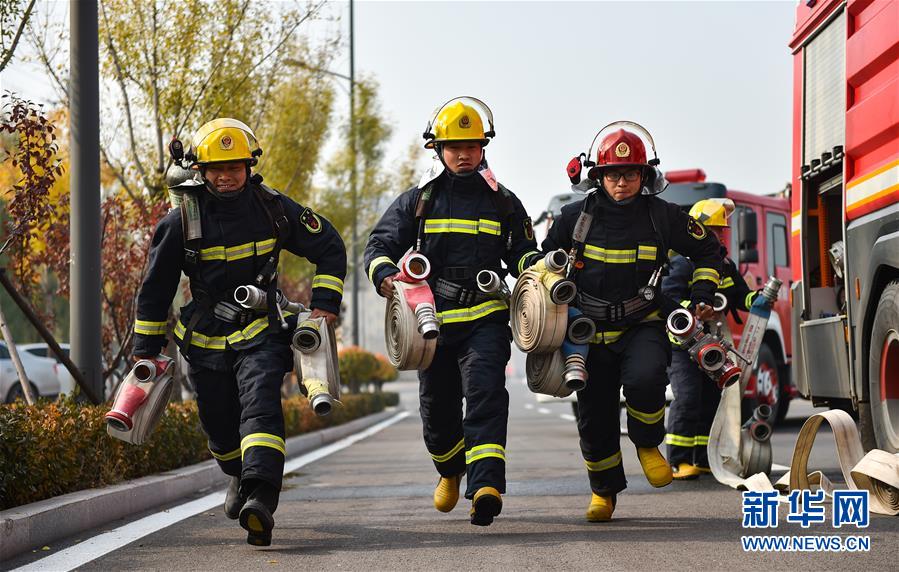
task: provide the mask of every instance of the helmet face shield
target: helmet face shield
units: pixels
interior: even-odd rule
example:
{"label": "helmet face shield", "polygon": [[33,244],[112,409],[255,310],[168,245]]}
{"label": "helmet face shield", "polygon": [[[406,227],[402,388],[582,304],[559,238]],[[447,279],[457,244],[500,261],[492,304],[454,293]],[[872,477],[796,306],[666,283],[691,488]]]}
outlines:
{"label": "helmet face shield", "polygon": [[[450,100],[436,109],[422,136],[426,141],[425,148],[432,149],[439,143],[463,141],[478,141],[485,147],[495,134],[492,110],[482,101],[474,97],[462,96]],[[487,127],[485,130],[485,120]]]}

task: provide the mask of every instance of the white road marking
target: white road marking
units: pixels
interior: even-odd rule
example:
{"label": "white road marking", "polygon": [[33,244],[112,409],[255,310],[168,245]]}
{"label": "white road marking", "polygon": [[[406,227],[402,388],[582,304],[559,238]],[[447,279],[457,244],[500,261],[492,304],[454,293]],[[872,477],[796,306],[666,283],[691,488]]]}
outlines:
{"label": "white road marking", "polygon": [[559,417],[565,420],[570,421],[576,421],[576,418],[571,414],[560,414]]}
{"label": "white road marking", "polygon": [[525,409],[532,410],[535,408],[535,405],[531,403],[527,403],[524,405]]}
{"label": "white road marking", "polygon": [[550,414],[551,412],[551,410],[550,409],[541,407],[537,409],[537,412],[543,414]]}
{"label": "white road marking", "polygon": [[783,465],[775,463],[772,463],[772,470],[783,471],[789,471],[791,467]]}
{"label": "white road marking", "polygon": [[[87,540],[15,570],[20,571],[70,571],[139,539],[197,514],[222,505],[226,496],[223,490],[195,500],[143,518]],[[409,411],[404,411],[361,432],[288,461],[285,463],[284,472],[288,473],[346,448],[359,441],[375,434],[410,415]]]}

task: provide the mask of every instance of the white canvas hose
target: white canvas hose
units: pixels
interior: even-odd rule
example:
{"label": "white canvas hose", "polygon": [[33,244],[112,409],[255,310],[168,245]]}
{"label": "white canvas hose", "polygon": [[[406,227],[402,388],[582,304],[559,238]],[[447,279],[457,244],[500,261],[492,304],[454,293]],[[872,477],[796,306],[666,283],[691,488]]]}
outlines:
{"label": "white canvas hose", "polygon": [[549,353],[529,353],[526,358],[526,374],[529,391],[559,397],[568,397],[573,391],[567,387],[564,377],[565,361],[559,349]]}
{"label": "white canvas hose", "polygon": [[521,274],[515,285],[510,302],[511,314],[511,326],[514,340],[518,348],[524,352],[541,354],[552,353],[560,347],[565,337],[568,319],[568,304],[555,304],[551,299],[546,276],[559,277],[557,275],[528,268]]}
{"label": "white canvas hose", "polygon": [[340,377],[335,333],[333,327],[327,324],[324,317],[311,319],[306,315],[301,315],[293,340],[294,365],[298,380],[306,395],[314,412],[320,416],[329,414],[335,403],[339,403],[340,393]]}
{"label": "white canvas hose", "polygon": [[153,360],[139,360],[120,385],[113,400],[112,409],[106,414],[107,432],[110,436],[135,445],[142,445],[154,430],[165,411],[173,390],[172,366],[170,358],[159,356]]}
{"label": "white canvas hose", "polygon": [[394,280],[393,296],[388,300],[385,318],[385,335],[388,359],[398,370],[421,370],[429,367],[433,358],[437,343],[437,338],[426,339],[419,331],[419,320],[407,301],[406,291],[418,285]]}

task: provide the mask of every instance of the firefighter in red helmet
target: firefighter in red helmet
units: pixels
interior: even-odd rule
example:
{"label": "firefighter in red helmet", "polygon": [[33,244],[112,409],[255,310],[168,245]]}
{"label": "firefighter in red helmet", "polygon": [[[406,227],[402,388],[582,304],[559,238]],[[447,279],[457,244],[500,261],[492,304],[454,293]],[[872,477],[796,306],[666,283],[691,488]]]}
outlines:
{"label": "firefighter in red helmet", "polygon": [[[587,358],[588,381],[585,389],[578,393],[578,431],[593,495],[586,515],[589,522],[611,520],[617,493],[626,488],[619,436],[619,392],[622,387],[626,402],[628,433],[649,483],[656,487],[669,485],[673,472],[658,448],[665,436],[664,426],[666,371],[671,359],[671,349],[665,329],[667,314],[678,306],[660,296],[660,282],[670,248],[691,257],[696,266],[689,301],[703,320],[711,317],[714,293],[718,285],[721,258],[716,240],[703,226],[676,206],[657,197],[667,184],[659,169],[652,136],[638,124],[621,121],[606,126],[593,139],[601,141],[593,161],[592,148],[569,163],[568,174],[575,189],[588,193],[584,199],[565,205],[542,245],[544,252],[561,248],[570,253],[569,277],[577,283],[578,295],[573,304],[596,323],[597,331]],[[580,181],[582,167],[587,167],[587,179]],[[652,149],[653,159],[647,158],[647,142]]]}

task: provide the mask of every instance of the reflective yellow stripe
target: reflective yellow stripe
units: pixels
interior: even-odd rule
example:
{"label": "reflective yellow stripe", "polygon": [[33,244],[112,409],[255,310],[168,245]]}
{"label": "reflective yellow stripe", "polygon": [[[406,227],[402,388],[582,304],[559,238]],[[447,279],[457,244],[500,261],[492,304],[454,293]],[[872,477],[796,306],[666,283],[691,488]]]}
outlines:
{"label": "reflective yellow stripe", "polygon": [[493,457],[505,461],[505,452],[504,447],[498,444],[483,444],[466,451],[466,464],[470,464],[481,459]]}
{"label": "reflective yellow stripe", "polygon": [[437,455],[431,454],[432,459],[436,462],[441,463],[448,461],[461,451],[464,447],[464,437],[447,453],[443,455]]}
{"label": "reflective yellow stripe", "polygon": [[275,238],[255,243],[256,255],[262,255],[268,253],[272,251],[276,242]]}
{"label": "reflective yellow stripe", "polygon": [[[255,320],[241,330],[238,330],[226,336],[208,336],[199,332],[194,331],[191,338],[190,344],[204,349],[221,350],[226,349],[228,344],[233,345],[240,342],[248,341],[266,330],[268,326],[268,317],[264,316]],[[174,334],[178,339],[183,340],[186,329],[183,323],[179,320],[175,327]],[[285,312],[283,316],[293,315],[289,312]]]}
{"label": "reflective yellow stripe", "polygon": [[689,300],[682,300],[680,303],[680,305],[684,308],[689,308],[691,301]]}
{"label": "reflective yellow stripe", "polygon": [[649,413],[645,413],[635,409],[628,404],[626,404],[626,408],[629,415],[635,419],[645,424],[650,425],[660,422],[664,417],[665,406],[664,406],[658,411]]}
{"label": "reflective yellow stripe", "polygon": [[639,245],[638,250],[637,258],[643,260],[655,260],[657,255],[658,249],[654,246],[647,246]]}
{"label": "reflective yellow stripe", "polygon": [[614,454],[606,458],[599,461],[590,461],[585,459],[585,463],[589,472],[598,472],[608,470],[621,464],[622,458],[622,453],[619,451]]}
{"label": "reflective yellow stripe", "polygon": [[486,316],[497,311],[508,309],[508,304],[502,300],[491,300],[472,307],[455,309],[437,313],[437,317],[443,324],[473,321]]}
{"label": "reflective yellow stripe", "polygon": [[268,239],[263,241],[246,243],[230,247],[220,246],[216,246],[200,249],[200,259],[204,261],[217,260],[223,260],[228,262],[232,262],[250,257],[254,255],[262,255],[272,251],[275,244],[275,239]]}
{"label": "reflective yellow stripe", "polygon": [[[635,263],[637,259],[637,250],[619,250],[607,249],[587,244],[585,247],[584,256],[601,262],[622,264],[625,263]],[[653,259],[656,257],[653,254]]]}
{"label": "reflective yellow stripe", "polygon": [[374,259],[370,264],[369,268],[368,275],[370,282],[374,283],[373,275],[375,271],[380,265],[387,264],[395,265],[391,259],[387,256],[382,256]]}
{"label": "reflective yellow stripe", "polygon": [[708,280],[713,282],[717,285],[720,281],[720,277],[719,273],[715,270],[711,268],[697,268],[694,272],[692,276],[692,281],[695,282],[701,280]]}
{"label": "reflective yellow stripe", "polygon": [[536,251],[529,251],[522,256],[519,260],[517,266],[519,274],[524,271],[524,266],[527,260],[531,257],[540,253]]}
{"label": "reflective yellow stripe", "polygon": [[620,331],[614,331],[596,332],[596,333],[591,343],[598,344],[609,344],[613,343],[619,339],[625,333],[625,329]]}
{"label": "reflective yellow stripe", "polygon": [[275,449],[286,455],[285,443],[283,439],[277,435],[262,433],[254,433],[243,438],[241,442],[241,459],[245,456],[247,450],[253,447],[267,447]]}
{"label": "reflective yellow stripe", "polygon": [[501,225],[499,222],[486,219],[479,219],[478,224],[478,228],[479,232],[480,232],[497,236],[501,235]]}
{"label": "reflective yellow stripe", "polygon": [[138,334],[147,335],[165,335],[167,322],[163,321],[159,322],[153,321],[135,320],[134,332]]}
{"label": "reflective yellow stripe", "polygon": [[668,433],[670,434],[666,434],[665,440],[666,444],[683,447],[695,447],[695,438],[693,437],[684,436]]}
{"label": "reflective yellow stripe", "polygon": [[694,438],[696,446],[707,446],[709,442],[709,436],[707,435],[698,435]]}
{"label": "reflective yellow stripe", "polygon": [[501,226],[500,222],[487,219],[472,220],[464,219],[454,219],[426,219],[424,230],[425,234],[446,233],[478,234],[478,232],[498,236],[501,234]]}
{"label": "reflective yellow stripe", "polygon": [[759,292],[753,291],[747,294],[744,301],[746,308],[750,308],[754,302],[758,293]]}
{"label": "reflective yellow stripe", "polygon": [[722,279],[719,285],[719,289],[726,289],[734,286],[734,282],[732,278],[730,277],[724,277],[726,278]]}
{"label": "reflective yellow stripe", "polygon": [[214,458],[221,461],[229,461],[241,457],[242,453],[241,449],[236,449],[230,452],[223,454],[219,454],[209,449]]}
{"label": "reflective yellow stripe", "polygon": [[344,283],[341,279],[335,276],[327,275],[316,275],[313,280],[312,285],[313,289],[318,287],[327,288],[336,291],[342,295]]}

